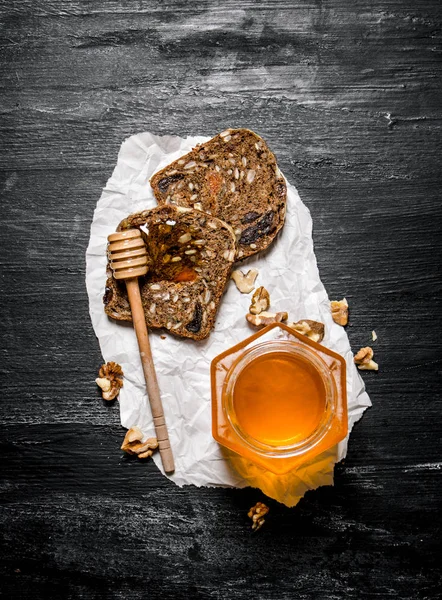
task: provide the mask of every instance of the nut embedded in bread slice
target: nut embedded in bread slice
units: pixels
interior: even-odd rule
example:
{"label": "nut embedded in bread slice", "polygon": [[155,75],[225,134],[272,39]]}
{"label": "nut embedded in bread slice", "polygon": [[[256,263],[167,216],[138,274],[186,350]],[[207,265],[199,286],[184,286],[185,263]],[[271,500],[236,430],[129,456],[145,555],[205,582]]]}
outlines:
{"label": "nut embedded in bread slice", "polygon": [[285,181],[277,165],[275,157],[261,137],[248,129],[228,129],[205,143],[198,145],[190,152],[153,175],[150,182],[159,205],[174,205],[198,208],[227,222],[233,229],[238,240],[238,259],[244,259],[268,247],[274,239],[284,223],[286,207],[287,190]]}
{"label": "nut embedded in bread slice", "polygon": [[[148,254],[148,272],[146,276],[139,278],[140,290],[147,326],[151,328],[164,328],[178,336],[201,340],[208,336],[213,326],[217,310],[236,255],[236,238],[230,226],[215,217],[194,209],[170,206],[163,206],[130,215],[119,224],[118,231],[136,227],[141,230]],[[109,265],[104,297],[105,311],[111,318],[128,321],[132,320],[125,283],[114,279]]]}

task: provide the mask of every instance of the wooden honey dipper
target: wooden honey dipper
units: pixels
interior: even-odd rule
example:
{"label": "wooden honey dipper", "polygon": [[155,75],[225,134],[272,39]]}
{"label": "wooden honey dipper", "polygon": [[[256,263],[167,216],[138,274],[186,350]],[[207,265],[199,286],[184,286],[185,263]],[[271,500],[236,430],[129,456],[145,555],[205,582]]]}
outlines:
{"label": "wooden honey dipper", "polygon": [[139,288],[138,277],[145,275],[148,271],[146,247],[140,231],[136,228],[114,233],[108,236],[108,254],[110,265],[117,280],[125,280],[131,309],[133,322],[138,342],[150,405],[163,466],[166,472],[174,472],[174,461],[168,435],[161,398],[150,346],[144,312]]}

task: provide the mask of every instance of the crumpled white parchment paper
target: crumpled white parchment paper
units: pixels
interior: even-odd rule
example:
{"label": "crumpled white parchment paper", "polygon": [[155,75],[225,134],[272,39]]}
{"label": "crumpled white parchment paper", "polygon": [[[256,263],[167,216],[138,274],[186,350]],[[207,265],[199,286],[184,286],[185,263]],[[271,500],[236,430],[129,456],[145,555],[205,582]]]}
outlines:
{"label": "crumpled white parchment paper", "polygon": [[[307,490],[332,484],[334,464],[346,456],[348,438],[310,463],[283,477],[277,476],[246,461],[234,453],[219,446],[211,434],[210,362],[215,356],[254,333],[245,319],[251,295],[241,295],[231,280],[217,314],[216,325],[209,338],[201,342],[181,339],[163,331],[150,331],[150,338],[176,469],[170,477],[177,485],[259,487],[269,496],[289,506],[294,506]],[[156,136],[147,132],[130,137],[122,144],[114,171],[102,193],[94,213],[89,244],[86,255],[86,281],[91,319],[105,361],[113,360],[122,365],[125,377],[119,399],[122,425],[127,428],[138,425],[147,437],[155,436],[135,334],[130,324],[111,320],[104,314],[102,299],[105,283],[107,237],[129,213],[157,206],[148,179],[157,171],[209,138],[201,137]],[[326,333],[322,344],[341,354],[346,359],[349,431],[371,403],[355,365],[346,331],[332,320],[326,291],[320,280],[312,240],[312,220],[295,187],[288,183],[287,216],[285,226],[269,249],[237,265],[242,271],[254,267],[260,271],[255,286],[264,285],[270,293],[272,311],[289,311],[289,322],[307,318],[324,322]],[[156,465],[163,470],[158,452],[154,457]]]}

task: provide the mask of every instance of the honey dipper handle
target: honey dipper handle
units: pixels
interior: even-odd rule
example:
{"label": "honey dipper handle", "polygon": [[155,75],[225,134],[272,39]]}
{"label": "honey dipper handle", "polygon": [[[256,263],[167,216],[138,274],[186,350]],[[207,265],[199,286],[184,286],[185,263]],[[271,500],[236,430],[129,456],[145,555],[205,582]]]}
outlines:
{"label": "honey dipper handle", "polygon": [[138,342],[150,405],[163,466],[166,472],[170,472],[174,471],[174,461],[169,439],[162,403],[151,351],[139,287],[138,279],[126,279],[126,284],[130,303],[134,327]]}

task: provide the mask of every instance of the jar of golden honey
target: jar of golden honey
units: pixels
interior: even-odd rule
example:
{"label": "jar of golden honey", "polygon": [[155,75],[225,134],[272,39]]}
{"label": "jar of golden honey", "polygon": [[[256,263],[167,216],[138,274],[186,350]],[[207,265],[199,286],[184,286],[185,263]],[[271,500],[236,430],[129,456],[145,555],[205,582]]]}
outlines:
{"label": "jar of golden honey", "polygon": [[311,460],[343,439],[347,435],[346,371],[344,359],[339,355],[280,323],[274,323],[218,356],[212,361],[211,370],[212,394],[212,432],[215,439],[220,443],[260,466],[276,474],[284,474]]}

